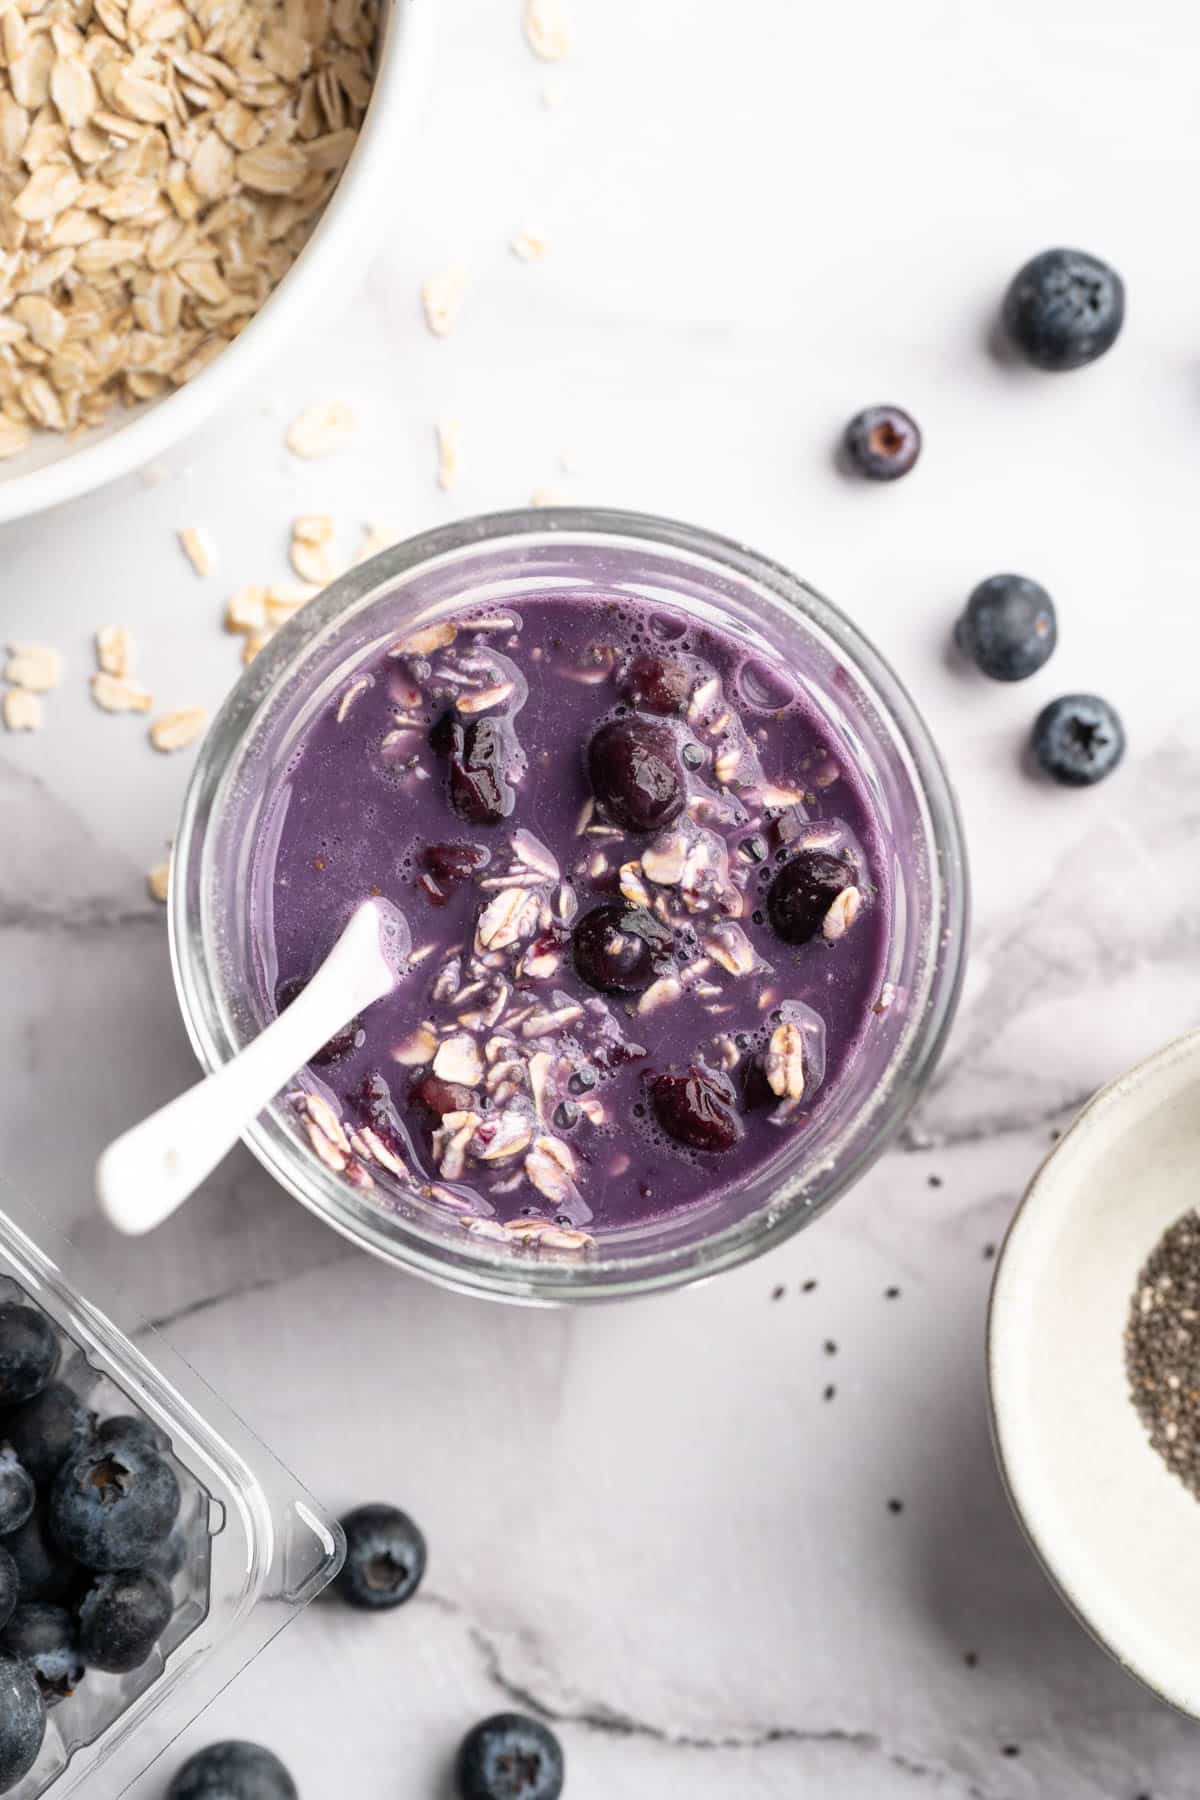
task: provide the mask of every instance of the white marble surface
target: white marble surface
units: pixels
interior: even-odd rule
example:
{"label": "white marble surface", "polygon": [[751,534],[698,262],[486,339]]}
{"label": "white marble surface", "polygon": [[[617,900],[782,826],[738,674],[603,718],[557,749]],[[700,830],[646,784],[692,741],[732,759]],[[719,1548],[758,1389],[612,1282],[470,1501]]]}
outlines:
{"label": "white marble surface", "polygon": [[[432,1540],[428,1591],[404,1614],[369,1623],[316,1607],[216,1704],[185,1742],[237,1732],[273,1743],[298,1771],[305,1800],[443,1795],[447,1754],[472,1718],[513,1700],[561,1724],[572,1800],[606,1796],[986,1800],[1181,1800],[1193,1791],[1198,1736],[1111,1667],[1067,1615],[1032,1564],[1000,1492],[986,1433],[981,1347],[991,1245],[1054,1130],[1098,1081],[1200,1017],[1200,719],[1196,705],[1195,488],[1200,392],[1193,9],[1171,0],[1136,13],[1125,0],[797,7],[792,0],[652,0],[639,8],[573,0],[574,44],[549,111],[511,0],[443,0],[437,90],[378,229],[379,257],[241,410],[146,480],[2,534],[4,634],[55,641],[71,663],[41,736],[0,744],[3,1163],[141,1302],[307,1482],[335,1506],[383,1495],[411,1507]],[[831,1217],[770,1260],[692,1294],[578,1316],[528,1314],[460,1302],[376,1267],[285,1200],[241,1153],[151,1242],[118,1244],[91,1214],[88,1171],[98,1144],[192,1075],[170,985],[163,919],[142,884],[172,831],[188,758],[155,758],[137,721],[99,716],[85,694],[91,629],[114,619],[136,628],[144,675],[163,704],[217,703],[237,664],[217,625],[229,585],[282,574],[287,520],[302,509],[334,511],[351,543],[367,518],[415,528],[458,512],[521,502],[543,485],[575,498],[662,510],[745,537],[799,569],[853,612],[896,662],[941,736],[964,804],[978,887],[972,982],[949,1055],[908,1137]],[[1064,239],[1110,257],[1127,276],[1131,316],[1118,350],[1092,371],[1054,380],[997,361],[988,329],[1005,279],[1027,254]],[[1063,642],[1049,672],[1014,691],[972,680],[944,654],[954,609],[977,578],[1009,565],[1039,576],[1059,600]],[[1047,791],[1022,777],[1017,747],[1036,706],[1077,685],[1108,692],[1125,712],[1132,750],[1120,777],[1090,795]],[[829,446],[848,413],[877,398],[909,404],[928,432],[920,471],[892,492],[847,484],[832,471]],[[282,425],[319,397],[348,399],[363,423],[350,454],[304,467],[283,452]],[[461,328],[444,343],[424,334],[415,293],[430,270],[461,259],[473,274]],[[462,419],[466,470],[450,497],[432,483],[432,421]],[[213,533],[221,569],[203,584],[182,563],[172,531],[192,522]],[[543,224],[551,250],[541,268],[511,258],[506,239],[527,220]]]}

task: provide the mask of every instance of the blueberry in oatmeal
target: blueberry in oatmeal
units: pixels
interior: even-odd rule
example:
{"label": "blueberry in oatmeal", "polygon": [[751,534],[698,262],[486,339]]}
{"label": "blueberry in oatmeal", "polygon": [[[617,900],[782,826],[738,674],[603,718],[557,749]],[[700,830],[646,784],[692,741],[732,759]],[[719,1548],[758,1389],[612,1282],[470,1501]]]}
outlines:
{"label": "blueberry in oatmeal", "polygon": [[790,669],[706,614],[597,589],[586,594],[531,591],[504,607],[463,608],[407,633],[398,619],[390,647],[348,664],[340,688],[314,711],[269,801],[251,875],[250,918],[268,1011],[289,982],[304,980],[358,903],[381,894],[406,914],[413,936],[408,972],[392,994],[362,1013],[353,1042],[307,1070],[288,1096],[300,1130],[324,1166],[385,1208],[431,1207],[469,1233],[533,1253],[586,1253],[591,1244],[701,1205],[736,1204],[753,1177],[802,1140],[857,1064],[884,989],[891,931],[890,843],[851,751]]}

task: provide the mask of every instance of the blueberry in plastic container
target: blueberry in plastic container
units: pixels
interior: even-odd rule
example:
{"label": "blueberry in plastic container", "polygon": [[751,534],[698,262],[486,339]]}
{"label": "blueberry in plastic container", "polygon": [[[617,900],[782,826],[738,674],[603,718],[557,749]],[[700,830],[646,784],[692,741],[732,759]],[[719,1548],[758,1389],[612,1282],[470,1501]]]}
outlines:
{"label": "blueberry in plastic container", "polygon": [[61,1381],[53,1379],[33,1398],[7,1412],[0,1420],[0,1442],[8,1442],[38,1487],[48,1484],[66,1459],[81,1447],[92,1431],[94,1417],[71,1388]]}
{"label": "blueberry in plastic container", "polygon": [[27,1522],[4,1541],[3,1547],[11,1557],[16,1567],[21,1601],[43,1600],[54,1601],[62,1599],[79,1581],[80,1566],[55,1543],[50,1533],[46,1508],[40,1502]]}
{"label": "blueberry in plastic container", "polygon": [[85,1669],[74,1615],[64,1607],[44,1602],[31,1602],[18,1607],[0,1637],[0,1649],[29,1665],[36,1676],[46,1705],[50,1707],[69,1697],[84,1678]]}
{"label": "blueberry in plastic container", "polygon": [[170,1587],[160,1575],[150,1570],[129,1570],[99,1575],[79,1605],[79,1646],[88,1665],[107,1672],[125,1673],[141,1666],[150,1655],[172,1617],[173,1603]]}
{"label": "blueberry in plastic container", "polygon": [[45,1315],[31,1307],[12,1303],[0,1304],[0,1405],[12,1405],[30,1399],[44,1388],[56,1369],[60,1355],[58,1339]]}
{"label": "blueberry in plastic container", "polygon": [[46,1709],[36,1676],[31,1667],[16,1657],[0,1652],[0,1793],[6,1793],[18,1783],[37,1760],[45,1734]]}
{"label": "blueberry in plastic container", "polygon": [[179,1486],[170,1464],[150,1445],[128,1438],[115,1445],[90,1444],[65,1463],[55,1480],[50,1496],[49,1525],[55,1544],[87,1568],[101,1571],[137,1568],[170,1533],[180,1508]]}
{"label": "blueberry in plastic container", "polygon": [[190,1758],[174,1776],[166,1800],[299,1800],[298,1790],[284,1764],[269,1750],[256,1744],[242,1741],[226,1741],[209,1746]]}
{"label": "blueberry in plastic container", "polygon": [[35,1482],[10,1447],[0,1448],[0,1537],[7,1536],[25,1523],[33,1512],[36,1496]]}

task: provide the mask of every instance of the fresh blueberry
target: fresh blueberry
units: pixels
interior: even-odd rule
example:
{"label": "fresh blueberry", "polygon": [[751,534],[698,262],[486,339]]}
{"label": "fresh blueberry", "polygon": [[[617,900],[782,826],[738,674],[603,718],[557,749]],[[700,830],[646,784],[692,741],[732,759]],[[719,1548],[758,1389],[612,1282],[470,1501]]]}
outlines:
{"label": "fresh blueberry", "polygon": [[681,714],[685,711],[695,678],[685,665],[661,656],[645,654],[633,659],[623,683],[623,692],[637,709],[661,715]]}
{"label": "fresh blueberry", "polygon": [[411,1598],[423,1578],[427,1554],[425,1538],[413,1520],[405,1512],[386,1504],[368,1504],[355,1509],[340,1521],[347,1540],[346,1561],[337,1579],[338,1592],[347,1603],[359,1609],[376,1610],[395,1608]]}
{"label": "fresh blueberry", "polygon": [[15,1561],[6,1549],[0,1547],[0,1629],[7,1623],[17,1605],[19,1597],[20,1580]]}
{"label": "fresh blueberry", "polygon": [[515,741],[511,726],[501,718],[483,718],[464,725],[450,712],[437,722],[430,734],[430,742],[436,753],[450,759],[449,800],[455,812],[466,822],[479,825],[496,824],[512,813],[517,796],[509,778],[515,754]]}
{"label": "fresh blueberry", "polygon": [[59,1601],[68,1594],[79,1578],[81,1572],[76,1562],[59,1548],[50,1535],[46,1507],[44,1503],[37,1506],[28,1521],[3,1542],[17,1569],[20,1601]]}
{"label": "fresh blueberry", "polygon": [[85,1442],[92,1428],[93,1416],[69,1387],[61,1381],[51,1381],[38,1395],[0,1417],[0,1442],[8,1442],[39,1488],[48,1484],[64,1461]]}
{"label": "fresh blueberry", "polygon": [[53,1375],[59,1359],[58,1340],[48,1320],[39,1310],[17,1304],[7,1303],[0,1306],[0,1405],[9,1406],[29,1400],[41,1391]]}
{"label": "fresh blueberry", "polygon": [[[356,1017],[332,1036],[309,1060],[312,1065],[321,1067],[336,1063],[362,1044],[364,1036],[362,1021]],[[295,1001],[308,985],[307,981],[297,977],[291,977],[279,983],[275,995],[277,1013],[282,1013]]]}
{"label": "fresh blueberry", "polygon": [[1057,640],[1056,612],[1049,594],[1036,582],[1020,575],[1005,574],[988,577],[973,590],[954,631],[958,648],[986,675],[1001,682],[1023,680],[1038,671],[1053,653]]}
{"label": "fresh blueberry", "polygon": [[299,1800],[298,1790],[284,1765],[271,1751],[252,1743],[229,1741],[212,1745],[192,1756],[177,1772],[168,1791],[167,1800]]}
{"label": "fresh blueberry", "polygon": [[447,1113],[471,1110],[476,1097],[472,1089],[464,1084],[445,1080],[427,1072],[415,1082],[409,1092],[409,1103],[439,1122]]}
{"label": "fresh blueberry", "polygon": [[1121,277],[1104,262],[1080,251],[1058,248],[1038,254],[1015,275],[1003,304],[1003,326],[1015,346],[1034,366],[1047,371],[1069,371],[1093,362],[1111,348],[1124,324],[1125,292]]}
{"label": "fresh blueberry", "polygon": [[741,1137],[742,1129],[734,1104],[734,1096],[727,1082],[713,1072],[693,1065],[685,1074],[661,1074],[651,1080],[650,1093],[655,1116],[662,1129],[675,1141],[691,1149],[722,1154],[732,1148]]}
{"label": "fresh blueberry", "polygon": [[104,1571],[137,1568],[170,1533],[179,1510],[180,1496],[176,1477],[169,1464],[152,1446],[128,1438],[115,1445],[89,1445],[69,1460],[59,1472],[51,1492],[49,1522],[56,1544],[87,1568]]}
{"label": "fresh blueberry", "polygon": [[1094,695],[1079,694],[1062,697],[1045,706],[1035,722],[1031,739],[1032,751],[1043,772],[1061,784],[1074,787],[1090,786],[1106,777],[1120,764],[1127,744],[1121,720],[1109,703]]}
{"label": "fresh blueberry", "polygon": [[783,941],[797,945],[809,942],[820,933],[831,906],[843,890],[856,882],[856,871],[848,859],[820,851],[801,850],[783,865],[772,881],[767,896],[767,910],[772,928]]}
{"label": "fresh blueberry", "polygon": [[95,1442],[106,1447],[133,1440],[160,1452],[170,1452],[171,1440],[166,1432],[146,1417],[130,1415],[116,1415],[100,1421],[93,1434]]}
{"label": "fresh blueberry", "polygon": [[36,1498],[36,1489],[32,1478],[10,1447],[0,1448],[0,1537],[6,1536],[25,1524],[33,1512]]}
{"label": "fresh blueberry", "polygon": [[155,1548],[144,1562],[143,1568],[159,1575],[169,1584],[188,1561],[189,1549],[187,1541],[182,1531],[174,1531],[166,1541]]}
{"label": "fresh blueberry", "polygon": [[0,1650],[18,1658],[33,1669],[47,1707],[70,1696],[83,1680],[85,1666],[73,1617],[65,1607],[42,1602],[20,1604],[0,1636]]}
{"label": "fresh blueberry", "polygon": [[659,830],[678,816],[685,804],[686,788],[675,737],[667,725],[636,716],[611,720],[595,731],[588,748],[588,770],[594,794],[614,823],[630,832],[647,833]]}
{"label": "fresh blueberry", "polygon": [[170,1588],[160,1574],[147,1570],[100,1574],[82,1600],[79,1610],[79,1645],[87,1665],[107,1672],[122,1673],[140,1667],[147,1659],[172,1617],[173,1603]]}
{"label": "fresh blueberry", "polygon": [[854,416],[846,427],[843,441],[846,454],[853,467],[869,479],[877,481],[894,480],[910,472],[918,459],[922,443],[921,433],[914,419],[903,409],[888,405],[879,405],[865,409]]}
{"label": "fresh blueberry", "polygon": [[0,1793],[6,1793],[17,1784],[36,1762],[44,1739],[46,1720],[45,1706],[36,1676],[29,1666],[16,1657],[0,1653]]}
{"label": "fresh blueberry", "polygon": [[564,1785],[565,1765],[562,1748],[553,1733],[541,1722],[517,1713],[499,1713],[479,1723],[463,1739],[456,1762],[456,1786],[460,1800],[559,1800]]}
{"label": "fresh blueberry", "polygon": [[575,968],[583,982],[604,994],[640,993],[650,985],[663,958],[672,950],[672,932],[646,909],[627,905],[619,900],[598,904],[580,919],[574,929],[572,943]]}

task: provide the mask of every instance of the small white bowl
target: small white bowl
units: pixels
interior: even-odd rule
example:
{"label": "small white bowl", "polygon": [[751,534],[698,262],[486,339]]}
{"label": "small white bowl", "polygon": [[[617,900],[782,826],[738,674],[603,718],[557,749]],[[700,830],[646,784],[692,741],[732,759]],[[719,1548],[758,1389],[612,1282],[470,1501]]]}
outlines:
{"label": "small white bowl", "polygon": [[403,135],[414,128],[432,59],[432,0],[381,0],[381,32],[375,85],[357,145],[330,202],[296,262],[250,323],[195,379],[165,397],[134,408],[116,408],[103,426],[76,437],[41,431],[24,454],[0,462],[0,523],[31,515],[88,493],[141,467],[209,420],[285,343],[334,284],[358,273],[384,210],[377,202],[388,185],[395,183]]}
{"label": "small white bowl", "polygon": [[1156,1694],[1192,1716],[1200,1717],[1200,1659],[1197,1655],[1197,1621],[1200,1617],[1200,1501],[1194,1499],[1153,1450],[1129,1396],[1122,1338],[1139,1272],[1165,1230],[1200,1200],[1200,1031],[1170,1045],[1106,1088],[1091,1102],[1034,1178],[1010,1229],[993,1282],[988,1351],[993,1433],[1009,1496],[1031,1544],[1068,1605],[1107,1651]]}

